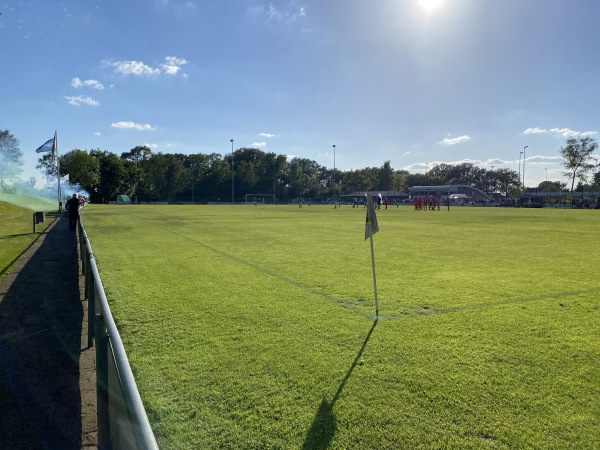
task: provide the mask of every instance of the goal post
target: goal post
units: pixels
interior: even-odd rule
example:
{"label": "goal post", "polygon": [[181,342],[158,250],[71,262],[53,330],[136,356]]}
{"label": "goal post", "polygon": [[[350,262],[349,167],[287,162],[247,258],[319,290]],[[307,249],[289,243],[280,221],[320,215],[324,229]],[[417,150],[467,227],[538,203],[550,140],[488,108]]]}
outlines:
{"label": "goal post", "polygon": [[275,204],[276,199],[274,194],[246,194],[245,197],[246,204]]}

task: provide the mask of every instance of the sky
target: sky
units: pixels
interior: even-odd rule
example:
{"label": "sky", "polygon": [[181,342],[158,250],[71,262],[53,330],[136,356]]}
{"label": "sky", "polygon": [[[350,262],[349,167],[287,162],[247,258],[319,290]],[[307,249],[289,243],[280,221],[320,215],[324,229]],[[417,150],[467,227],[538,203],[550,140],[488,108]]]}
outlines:
{"label": "sky", "polygon": [[569,137],[589,136],[598,139],[600,55],[600,0],[63,0],[0,0],[0,129],[7,129],[20,141],[26,167],[24,177],[32,176],[38,156],[34,150],[58,132],[59,151],[102,149],[119,155],[139,145],[147,145],[153,152],[227,154],[240,147],[255,147],[267,152],[311,159],[324,166],[344,170],[379,167],[389,160],[393,168],[422,174],[437,164],[470,162],[488,170],[506,168],[519,172],[529,187],[544,181],[564,181],[560,151]]}

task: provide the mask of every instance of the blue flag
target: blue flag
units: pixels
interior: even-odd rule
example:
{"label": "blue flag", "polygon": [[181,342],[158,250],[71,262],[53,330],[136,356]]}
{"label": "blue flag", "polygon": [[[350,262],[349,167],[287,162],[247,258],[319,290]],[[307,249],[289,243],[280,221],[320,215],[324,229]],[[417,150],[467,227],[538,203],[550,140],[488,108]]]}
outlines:
{"label": "blue flag", "polygon": [[38,153],[43,153],[52,152],[54,147],[54,138],[50,139],[41,146],[35,150]]}

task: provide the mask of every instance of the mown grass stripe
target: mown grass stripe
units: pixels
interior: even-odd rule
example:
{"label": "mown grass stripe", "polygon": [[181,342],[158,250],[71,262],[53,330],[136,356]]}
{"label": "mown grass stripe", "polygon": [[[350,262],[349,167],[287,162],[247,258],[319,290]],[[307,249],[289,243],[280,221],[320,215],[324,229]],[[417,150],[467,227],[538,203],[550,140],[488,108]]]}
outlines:
{"label": "mown grass stripe", "polygon": [[240,258],[236,256],[208,245],[195,239],[164,227],[157,227],[176,235],[228,259],[237,263],[244,265],[262,273],[294,286],[316,296],[323,298],[333,303],[375,320],[375,315],[361,310],[354,305],[335,298],[328,294],[317,290],[298,281],[294,280],[253,263]]}

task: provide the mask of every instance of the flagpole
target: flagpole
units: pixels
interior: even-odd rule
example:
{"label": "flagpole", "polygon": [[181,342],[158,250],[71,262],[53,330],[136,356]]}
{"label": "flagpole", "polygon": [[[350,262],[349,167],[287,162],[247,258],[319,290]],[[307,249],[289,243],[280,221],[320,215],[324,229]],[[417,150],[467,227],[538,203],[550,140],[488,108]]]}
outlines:
{"label": "flagpole", "polygon": [[375,208],[372,196],[370,193],[366,193],[366,202],[367,210],[365,234],[365,241],[369,236],[370,242],[372,265],[373,280],[376,315],[377,321],[379,317],[379,310],[377,289],[374,250],[373,235],[379,231],[379,227],[376,216]]}
{"label": "flagpole", "polygon": [[[378,293],[377,295],[376,271],[375,266],[374,252],[373,235],[371,232],[370,239],[370,243],[372,263],[373,282],[374,288],[374,293],[376,313],[376,318],[379,318]],[[369,221],[369,227],[372,231],[371,227],[371,223]]]}
{"label": "flagpole", "polygon": [[57,133],[56,129],[55,131],[53,147],[53,155],[56,160],[57,175],[58,185],[57,193],[58,197],[58,208],[59,214],[62,210],[62,203],[61,199],[62,197],[61,193],[60,174],[60,169],[58,156]]}

